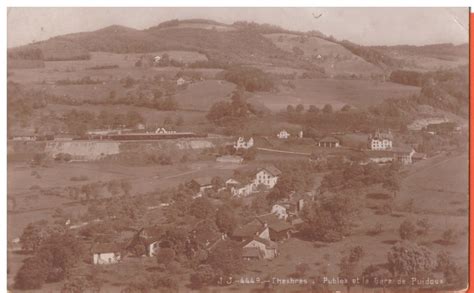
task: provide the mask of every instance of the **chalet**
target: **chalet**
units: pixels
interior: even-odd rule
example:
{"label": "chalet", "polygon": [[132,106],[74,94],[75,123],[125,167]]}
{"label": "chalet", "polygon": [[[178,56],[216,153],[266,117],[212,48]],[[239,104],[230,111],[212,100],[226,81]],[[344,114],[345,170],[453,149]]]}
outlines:
{"label": "chalet", "polygon": [[121,259],[121,248],[117,244],[113,243],[99,243],[94,245],[92,249],[93,259],[93,264],[98,265],[102,265],[118,263]]}
{"label": "chalet", "polygon": [[254,183],[257,188],[259,185],[263,185],[267,188],[273,188],[276,184],[280,175],[282,174],[280,170],[273,166],[268,166],[257,170],[259,171],[255,174],[255,178]]}
{"label": "chalet", "polygon": [[216,161],[222,163],[226,163],[239,164],[243,162],[243,158],[239,156],[228,155],[224,155],[217,158]]}
{"label": "chalet", "polygon": [[340,147],[340,141],[334,137],[324,137],[323,139],[319,140],[317,144],[319,147],[332,148]]}
{"label": "chalet", "polygon": [[253,238],[248,240],[244,242],[243,246],[242,257],[247,260],[256,259],[274,259],[277,255],[277,244],[270,240],[258,237]]}
{"label": "chalet", "polygon": [[288,139],[290,136],[290,134],[284,129],[280,131],[277,135],[278,138],[281,139]]}
{"label": "chalet", "polygon": [[233,147],[237,150],[240,149],[248,149],[254,146],[254,141],[252,137],[251,137],[247,140],[243,137],[239,137],[237,141],[235,143]]}
{"label": "chalet", "polygon": [[368,141],[368,143],[369,149],[374,150],[387,150],[392,148],[393,136],[390,130],[386,132],[376,131],[374,135],[370,135]]}

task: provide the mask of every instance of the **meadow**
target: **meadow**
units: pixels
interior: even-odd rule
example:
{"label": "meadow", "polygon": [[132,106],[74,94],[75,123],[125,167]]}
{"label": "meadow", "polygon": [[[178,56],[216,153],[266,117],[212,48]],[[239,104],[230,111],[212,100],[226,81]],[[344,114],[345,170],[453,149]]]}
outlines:
{"label": "meadow", "polygon": [[379,82],[368,80],[318,79],[302,79],[294,81],[295,89],[283,88],[278,93],[255,93],[250,100],[262,103],[271,110],[276,111],[286,109],[287,105],[292,105],[303,104],[307,109],[309,105],[315,105],[321,109],[325,104],[330,104],[337,109],[347,104],[357,108],[366,108],[372,105],[377,104],[388,98],[395,98],[408,97],[419,92],[419,88],[411,86],[406,86],[389,82]]}

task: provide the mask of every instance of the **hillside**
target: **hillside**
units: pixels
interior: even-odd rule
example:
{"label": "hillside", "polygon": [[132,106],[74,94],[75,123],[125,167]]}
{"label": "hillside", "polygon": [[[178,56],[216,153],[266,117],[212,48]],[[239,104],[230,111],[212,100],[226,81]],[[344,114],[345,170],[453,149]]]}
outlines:
{"label": "hillside", "polygon": [[[129,53],[149,53],[168,50],[192,51],[204,54],[214,67],[223,67],[229,64],[249,64],[261,66],[282,66],[312,70],[325,71],[328,76],[351,75],[379,75],[394,69],[405,68],[432,69],[436,66],[451,67],[467,63],[467,45],[442,44],[422,46],[362,46],[346,40],[341,41],[317,32],[293,32],[273,25],[242,22],[237,22],[231,25],[203,19],[191,19],[189,20],[171,20],[143,30],[114,25],[94,31],[69,34],[55,37],[48,40],[10,49],[8,52],[9,60],[29,59],[38,60],[78,60],[90,58],[90,52]],[[20,62],[12,62],[12,66],[26,66]],[[32,63],[31,68],[38,63]]]}

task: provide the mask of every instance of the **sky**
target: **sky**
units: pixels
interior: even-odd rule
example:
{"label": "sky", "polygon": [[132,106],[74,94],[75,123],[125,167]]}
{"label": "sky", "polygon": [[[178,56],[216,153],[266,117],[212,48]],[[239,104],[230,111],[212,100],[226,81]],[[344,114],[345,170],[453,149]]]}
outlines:
{"label": "sky", "polygon": [[[468,8],[462,8],[157,8],[71,8],[8,8],[7,27],[8,47],[13,47],[47,39],[54,36],[70,33],[96,30],[111,25],[122,25],[137,29],[144,29],[158,24],[164,21],[172,19],[206,18],[229,24],[240,20],[274,24],[287,29],[302,31],[318,30],[327,35],[331,35],[340,40],[346,39],[362,45],[397,45],[401,44],[420,45],[439,43],[451,43],[458,44],[468,42]],[[323,15],[316,19],[313,15]]]}

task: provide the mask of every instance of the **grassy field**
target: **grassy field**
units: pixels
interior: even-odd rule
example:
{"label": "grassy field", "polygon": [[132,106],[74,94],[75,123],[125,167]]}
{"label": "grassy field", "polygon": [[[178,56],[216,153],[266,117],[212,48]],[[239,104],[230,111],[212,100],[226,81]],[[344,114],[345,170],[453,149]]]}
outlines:
{"label": "grassy field", "polygon": [[349,74],[361,74],[365,76],[372,74],[381,74],[382,70],[378,67],[370,63],[355,55],[341,45],[316,37],[310,37],[302,38],[298,35],[290,34],[275,33],[264,35],[269,39],[279,48],[288,52],[293,52],[294,49],[299,49],[302,53],[301,58],[311,60],[319,66],[324,67],[325,71],[328,75]]}
{"label": "grassy field", "polygon": [[399,199],[400,201],[413,199],[415,207],[421,211],[451,215],[467,215],[468,193],[468,159],[467,154],[454,157],[448,157],[445,155],[441,155],[432,159],[420,162],[415,164],[409,174],[403,181],[402,187],[400,191]]}
{"label": "grassy field", "polygon": [[326,104],[331,104],[336,109],[341,107],[346,104],[359,108],[364,108],[379,103],[385,99],[389,98],[406,97],[419,92],[419,88],[410,86],[406,86],[388,82],[378,83],[374,81],[364,80],[347,80],[325,79],[303,79],[294,81],[296,87],[294,90],[289,88],[284,88],[278,93],[255,93],[250,100],[262,103],[267,107],[274,111],[278,111],[286,108],[288,104],[303,104],[306,108],[310,105],[315,105],[321,108]]}
{"label": "grassy field", "polygon": [[226,100],[230,100],[229,96],[234,89],[235,89],[235,85],[226,81],[216,80],[206,80],[204,81],[197,82],[188,85],[186,89],[178,92],[175,96],[176,101],[178,102],[181,108],[198,110],[207,111],[212,105],[218,101]]}

